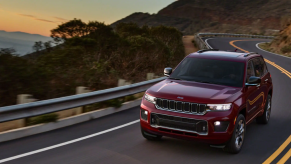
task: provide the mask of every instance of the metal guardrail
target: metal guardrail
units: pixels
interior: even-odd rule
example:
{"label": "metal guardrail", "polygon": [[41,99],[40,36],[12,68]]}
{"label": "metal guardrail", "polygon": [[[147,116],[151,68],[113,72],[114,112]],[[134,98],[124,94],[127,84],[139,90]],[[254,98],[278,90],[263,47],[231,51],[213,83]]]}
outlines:
{"label": "metal guardrail", "polygon": [[74,108],[91,104],[104,101],[109,100],[134,94],[146,91],[150,87],[154,84],[163,80],[167,77],[163,77],[161,78],[155,79],[138,83],[120,87],[113,88],[82,94],[52,99],[23,104],[1,107],[0,110],[0,123],[3,122],[31,117],[49,113],[51,113]]}
{"label": "metal guardrail", "polygon": [[[165,79],[165,77],[156,79],[142,82],[130,85],[108,89],[99,91],[82,94],[64,97],[53,99],[23,104],[3,107],[0,108],[0,123],[3,122],[20,119],[36,116],[44,114],[51,113],[74,108],[91,104],[104,101],[126,96],[134,94],[145,91],[151,86],[156,83]],[[256,38],[273,39],[273,36],[250,35],[244,34],[239,34],[217,33],[198,33],[195,37],[195,41],[198,45],[200,49],[209,49],[208,45],[203,41],[202,37],[239,37]]]}
{"label": "metal guardrail", "polygon": [[276,37],[272,36],[255,35],[242,34],[238,34],[224,33],[199,33],[195,35],[195,41],[200,49],[210,49],[210,47],[204,42],[202,38],[205,37],[233,37],[248,38],[252,38],[269,39],[273,39]]}

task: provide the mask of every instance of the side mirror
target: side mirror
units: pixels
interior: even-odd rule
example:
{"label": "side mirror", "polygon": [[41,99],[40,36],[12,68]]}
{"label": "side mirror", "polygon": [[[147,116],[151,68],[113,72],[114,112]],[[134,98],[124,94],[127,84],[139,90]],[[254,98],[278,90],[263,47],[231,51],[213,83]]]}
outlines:
{"label": "side mirror", "polygon": [[251,76],[248,81],[249,82],[244,85],[249,86],[255,86],[260,85],[261,81],[261,78],[259,77]]}
{"label": "side mirror", "polygon": [[164,69],[164,75],[166,76],[170,76],[172,72],[172,68],[168,67]]}

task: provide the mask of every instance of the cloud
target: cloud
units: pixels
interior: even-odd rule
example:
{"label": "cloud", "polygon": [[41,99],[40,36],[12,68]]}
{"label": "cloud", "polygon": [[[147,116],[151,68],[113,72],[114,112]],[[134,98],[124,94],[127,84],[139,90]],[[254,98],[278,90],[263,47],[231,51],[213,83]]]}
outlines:
{"label": "cloud", "polygon": [[66,19],[58,17],[52,17],[59,21],[68,21],[68,19]]}
{"label": "cloud", "polygon": [[50,20],[39,18],[33,15],[23,14],[19,14],[18,12],[18,15],[25,17],[31,18],[31,19],[44,22],[51,23],[58,23],[56,21]]}
{"label": "cloud", "polygon": [[32,15],[22,14],[18,14],[18,15],[31,18],[36,18],[36,17]]}
{"label": "cloud", "polygon": [[35,18],[35,20],[46,22],[52,23],[56,23],[57,22],[49,20],[43,19]]}

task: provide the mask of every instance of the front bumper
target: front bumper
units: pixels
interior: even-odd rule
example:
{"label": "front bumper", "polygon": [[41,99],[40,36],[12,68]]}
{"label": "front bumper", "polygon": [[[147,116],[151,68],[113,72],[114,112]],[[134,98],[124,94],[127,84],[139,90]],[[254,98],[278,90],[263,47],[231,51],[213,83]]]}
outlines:
{"label": "front bumper", "polygon": [[[211,144],[223,144],[230,140],[233,132],[236,115],[232,112],[233,110],[226,111],[220,112],[209,112],[204,115],[197,115],[181,113],[174,112],[157,109],[153,104],[143,99],[141,106],[141,111],[144,110],[148,112],[147,121],[146,121],[140,117],[141,128],[145,131],[149,133],[177,138],[181,139],[194,140],[203,142]],[[228,125],[225,131],[221,132],[217,132],[217,127],[215,128],[214,121],[228,122]],[[167,120],[162,123],[158,123],[152,122],[152,116],[159,115],[166,118],[162,118]],[[189,129],[189,125],[199,125],[201,121],[202,122],[201,126],[193,129],[195,130]],[[206,127],[206,130],[202,129]],[[181,120],[183,122],[181,125]]]}

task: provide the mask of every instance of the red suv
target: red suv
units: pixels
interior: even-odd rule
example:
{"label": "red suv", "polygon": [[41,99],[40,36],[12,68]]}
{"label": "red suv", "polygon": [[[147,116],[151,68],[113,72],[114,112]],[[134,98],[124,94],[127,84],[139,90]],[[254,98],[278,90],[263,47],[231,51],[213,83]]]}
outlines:
{"label": "red suv", "polygon": [[148,89],[143,97],[140,110],[140,122],[142,135],[149,140],[159,140],[162,136],[166,136],[184,139],[196,140],[223,147],[227,151],[233,153],[238,153],[241,149],[244,142],[246,131],[246,125],[251,123],[255,118],[258,123],[267,124],[270,118],[271,110],[271,102],[273,90],[272,79],[262,56],[256,53],[244,53],[230,52],[215,50],[201,50],[187,56],[172,72],[172,68],[165,68],[164,73],[168,78]]}

